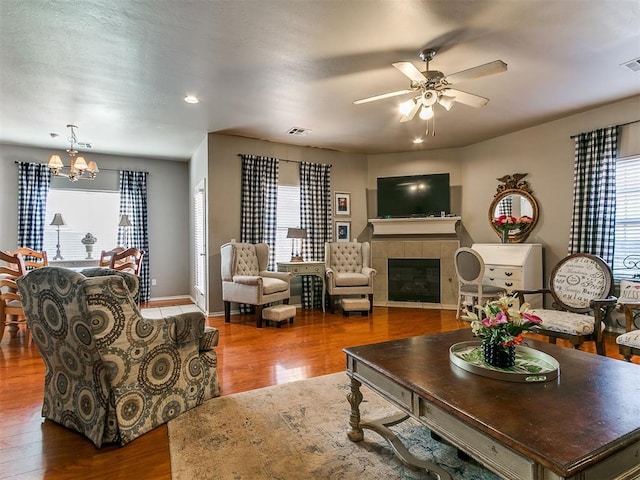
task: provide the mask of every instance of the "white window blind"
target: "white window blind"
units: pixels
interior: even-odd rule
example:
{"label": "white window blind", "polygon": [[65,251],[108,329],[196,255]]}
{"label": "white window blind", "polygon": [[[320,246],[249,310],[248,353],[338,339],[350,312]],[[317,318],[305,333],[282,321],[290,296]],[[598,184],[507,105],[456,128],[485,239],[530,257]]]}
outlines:
{"label": "white window blind", "polygon": [[194,260],[195,268],[195,287],[200,294],[204,295],[206,283],[205,279],[206,263],[205,233],[205,194],[204,185],[196,190],[194,197],[194,252],[195,256]]}
{"label": "white window blind", "polygon": [[[291,255],[292,240],[286,238],[288,228],[300,228],[300,186],[278,185],[277,212],[276,241],[275,256],[276,262],[283,262],[290,261]],[[297,250],[300,251],[301,240],[297,238]]]}
{"label": "white window blind", "polygon": [[639,255],[640,251],[640,155],[618,159],[616,165],[616,194],[615,247],[613,271],[614,277],[619,280],[631,277],[638,272],[624,267],[623,262],[625,257],[632,254]]}
{"label": "white window blind", "polygon": [[81,260],[87,258],[87,252],[82,240],[88,232],[98,239],[93,246],[92,259],[99,259],[101,250],[111,250],[117,246],[117,238],[119,215],[119,192],[112,192],[77,190],[50,189],[48,195],[44,234],[44,249],[47,253],[49,261],[53,260],[56,254],[57,234],[57,227],[50,225],[55,213],[61,213],[66,225],[60,227],[60,246],[61,254],[64,260]]}

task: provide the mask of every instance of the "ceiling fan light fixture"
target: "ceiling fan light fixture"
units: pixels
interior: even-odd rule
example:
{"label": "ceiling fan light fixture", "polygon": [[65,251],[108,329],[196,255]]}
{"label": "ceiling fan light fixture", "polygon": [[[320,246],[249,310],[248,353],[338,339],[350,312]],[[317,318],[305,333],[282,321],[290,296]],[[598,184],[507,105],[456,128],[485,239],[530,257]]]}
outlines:
{"label": "ceiling fan light fixture", "polygon": [[423,120],[427,120],[433,118],[434,114],[433,108],[430,106],[423,106],[421,110],[420,109],[419,117]]}
{"label": "ceiling fan light fixture", "polygon": [[422,94],[421,99],[422,104],[426,107],[431,106],[435,104],[438,98],[438,92],[434,90],[427,90]]}
{"label": "ceiling fan light fixture", "polygon": [[410,111],[414,108],[415,104],[413,99],[411,99],[401,103],[399,106],[399,110],[402,115],[408,115]]}
{"label": "ceiling fan light fixture", "polygon": [[438,103],[444,108],[448,111],[450,111],[455,101],[455,97],[445,95],[441,95],[438,100]]}

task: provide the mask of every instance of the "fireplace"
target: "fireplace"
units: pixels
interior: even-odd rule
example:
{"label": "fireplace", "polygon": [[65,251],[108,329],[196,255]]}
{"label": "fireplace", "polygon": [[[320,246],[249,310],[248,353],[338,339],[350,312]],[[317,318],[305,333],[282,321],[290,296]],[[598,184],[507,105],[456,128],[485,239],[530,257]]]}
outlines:
{"label": "fireplace", "polygon": [[[408,308],[439,308],[455,310],[457,306],[458,294],[458,286],[454,262],[454,255],[459,245],[458,238],[439,237],[433,234],[431,238],[427,236],[400,237],[381,236],[372,240],[372,264],[377,272],[374,284],[374,305],[378,306]],[[438,281],[439,293],[439,302],[419,300],[392,300],[389,296],[389,259],[394,260],[408,260],[410,264],[414,264],[421,260],[437,260],[440,275]],[[435,282],[429,281],[429,287],[435,289]]]}
{"label": "fireplace", "polygon": [[440,259],[418,258],[388,258],[388,301],[414,302],[440,303]]}

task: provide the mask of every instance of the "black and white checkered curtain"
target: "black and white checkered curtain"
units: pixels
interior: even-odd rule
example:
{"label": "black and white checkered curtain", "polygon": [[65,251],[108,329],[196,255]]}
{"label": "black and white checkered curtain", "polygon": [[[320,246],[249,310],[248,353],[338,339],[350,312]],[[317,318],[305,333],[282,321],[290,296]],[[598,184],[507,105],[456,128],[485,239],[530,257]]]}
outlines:
{"label": "black and white checkered curtain", "polygon": [[147,185],[147,172],[131,171],[120,171],[120,206],[119,211],[120,215],[127,214],[132,225],[131,227],[118,227],[118,244],[136,248],[145,252],[140,271],[139,302],[143,303],[148,301],[150,297],[150,256],[148,234]]}
{"label": "black and white checkered curtain", "polygon": [[242,242],[255,243],[267,243],[269,247],[269,257],[268,270],[275,270],[275,252],[278,178],[279,172],[279,160],[270,157],[240,154],[242,162],[241,232],[240,237]]}
{"label": "black and white checkered curtain", "polygon": [[[300,166],[300,177],[301,227],[307,229],[307,237],[303,244],[303,257],[310,261],[324,261],[324,243],[331,241],[332,235],[331,206],[331,188],[330,179],[331,165],[302,162]],[[307,308],[311,307],[316,308],[321,307],[322,287],[318,281],[314,292],[315,305],[311,306],[311,279],[303,276],[303,306]]]}
{"label": "black and white checkered curtain", "polygon": [[50,168],[44,164],[17,162],[18,166],[18,222],[17,247],[27,247],[39,251],[43,249],[46,208],[47,198],[51,180]]}
{"label": "black and white checkered curtain", "polygon": [[575,143],[573,210],[569,249],[569,254],[581,252],[598,255],[611,265],[613,261],[615,224],[616,189],[615,185],[618,126],[614,126],[580,134],[574,137]]}
{"label": "black and white checkered curtain", "polygon": [[513,210],[512,208],[513,204],[511,196],[507,196],[509,197],[503,197],[498,204],[498,214],[501,215],[512,216],[512,212]]}

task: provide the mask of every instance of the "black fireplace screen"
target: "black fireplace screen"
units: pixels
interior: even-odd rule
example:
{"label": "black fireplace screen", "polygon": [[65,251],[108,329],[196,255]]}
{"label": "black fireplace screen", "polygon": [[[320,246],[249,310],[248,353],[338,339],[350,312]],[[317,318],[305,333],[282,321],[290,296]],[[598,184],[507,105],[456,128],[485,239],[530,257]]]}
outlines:
{"label": "black fireplace screen", "polygon": [[388,259],[388,300],[393,301],[421,302],[432,303],[440,303],[440,259]]}

